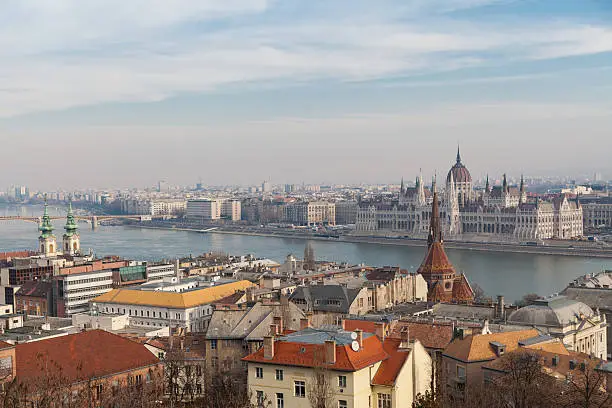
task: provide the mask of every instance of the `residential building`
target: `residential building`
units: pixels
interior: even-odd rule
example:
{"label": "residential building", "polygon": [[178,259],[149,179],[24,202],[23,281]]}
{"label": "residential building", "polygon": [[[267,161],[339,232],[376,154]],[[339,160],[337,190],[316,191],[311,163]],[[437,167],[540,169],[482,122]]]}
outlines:
{"label": "residential building", "polygon": [[187,205],[187,201],[183,199],[161,198],[154,199],[150,198],[121,198],[121,210],[123,214],[138,215],[150,215],[154,216],[163,215],[179,215],[184,213]]}
{"label": "residential building", "polygon": [[608,354],[607,345],[607,325],[606,316],[599,311],[595,312],[588,306],[581,302],[559,295],[535,300],[533,304],[519,309],[508,315],[506,323],[534,327],[540,331],[560,340],[568,350],[585,353],[601,359],[606,359]]}
{"label": "residential building", "polygon": [[16,364],[15,345],[10,344],[0,340],[0,389],[4,389],[5,384],[9,383],[15,378],[16,374]]}
{"label": "residential building", "polygon": [[53,284],[51,280],[37,280],[25,282],[15,294],[15,304],[17,313],[30,316],[52,316],[53,311],[52,290]]}
{"label": "residential building", "polygon": [[339,329],[306,329],[281,337],[266,336],[261,349],[243,359],[248,365],[248,385],[254,404],[265,399],[272,401],[274,407],[311,408],[310,393],[317,392],[311,384],[316,383],[318,378],[325,376],[331,384],[330,395],[334,406],[356,408],[378,407],[383,408],[395,408],[411,406],[417,394],[424,393],[429,389],[431,368],[431,362],[427,353],[418,341],[411,341],[407,338],[399,339],[382,339],[372,334],[360,331],[350,332]]}
{"label": "residential building", "polygon": [[91,330],[54,338],[19,344],[15,345],[16,377],[18,382],[28,394],[24,396],[28,405],[37,406],[40,388],[49,383],[54,387],[63,387],[73,400],[78,396],[92,398],[85,406],[90,406],[101,401],[119,387],[148,385],[157,382],[157,386],[163,386],[163,368],[158,358],[154,356],[142,345],[117,335],[101,330]]}
{"label": "residential building", "polygon": [[283,334],[287,331],[296,331],[300,329],[302,321],[306,316],[295,304],[284,301],[278,302],[257,302],[252,307],[245,304],[237,305],[216,305],[206,332],[206,346],[205,351],[208,368],[219,369],[227,371],[241,367],[241,359],[246,356],[258,350],[263,344],[264,337],[270,334],[272,330],[275,334]]}
{"label": "residential building", "polygon": [[320,201],[303,201],[287,204],[285,207],[285,218],[286,222],[301,226],[324,225],[336,225],[335,203]]}
{"label": "residential building", "polygon": [[162,279],[164,278],[178,276],[178,265],[170,263],[160,263],[158,264],[146,264],[146,270],[147,280],[151,281],[152,280]]}
{"label": "residential building", "polygon": [[92,300],[100,310],[109,313],[115,313],[126,314],[132,317],[131,324],[135,326],[148,327],[159,327],[184,328],[189,332],[202,332],[206,331],[213,309],[212,303],[236,292],[245,290],[254,285],[247,281],[235,281],[204,288],[195,288],[181,292],[165,291],[151,291],[132,289],[114,289]]}
{"label": "residential building", "polygon": [[445,373],[446,385],[452,392],[461,390],[468,384],[482,384],[485,378],[482,368],[489,363],[508,353],[516,351],[521,347],[528,349],[550,351],[560,355],[569,355],[568,351],[559,340],[549,336],[541,336],[538,330],[534,329],[487,334],[472,334],[470,329],[461,329],[458,336],[446,348],[442,354],[442,369]]}
{"label": "residential building", "polygon": [[309,286],[299,286],[291,295],[289,299],[293,303],[306,313],[312,313],[312,323],[316,326],[323,324],[337,324],[344,317],[351,315],[362,315],[367,313],[373,306],[373,299],[369,294],[368,288],[362,288],[350,289],[341,285],[311,285]]}

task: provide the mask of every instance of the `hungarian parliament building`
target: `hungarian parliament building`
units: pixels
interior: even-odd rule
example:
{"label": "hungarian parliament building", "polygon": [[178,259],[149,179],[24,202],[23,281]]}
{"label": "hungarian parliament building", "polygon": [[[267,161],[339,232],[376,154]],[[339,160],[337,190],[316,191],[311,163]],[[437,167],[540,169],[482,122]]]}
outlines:
{"label": "hungarian parliament building", "polygon": [[[470,173],[463,163],[458,149],[456,162],[448,172],[442,194],[437,194],[440,198],[440,218],[445,238],[454,239],[484,239],[519,242],[528,242],[549,239],[569,239],[583,235],[583,209],[578,199],[571,199],[563,193],[549,201],[536,199],[528,201],[522,176],[520,186],[509,186],[505,174],[501,186],[489,186],[488,178],[484,190],[478,191],[474,190]],[[383,196],[360,200],[356,222],[356,233],[360,235],[392,235],[423,239],[428,233],[432,208],[433,192],[440,188],[433,179],[431,187],[426,187],[421,176],[416,179],[415,187],[405,187],[403,181],[398,195],[390,198]]]}

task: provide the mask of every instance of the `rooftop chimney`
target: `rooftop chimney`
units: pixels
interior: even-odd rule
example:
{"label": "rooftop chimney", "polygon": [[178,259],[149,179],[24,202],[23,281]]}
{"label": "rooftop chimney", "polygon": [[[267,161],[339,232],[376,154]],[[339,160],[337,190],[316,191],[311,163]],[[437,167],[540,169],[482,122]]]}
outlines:
{"label": "rooftop chimney", "polygon": [[504,296],[500,295],[498,295],[497,298],[497,314],[498,312],[497,318],[501,320],[503,320],[505,315],[504,304]]}
{"label": "rooftop chimney", "polygon": [[271,324],[270,327],[270,336],[274,336],[278,335],[278,326],[274,324]]}
{"label": "rooftop chimney", "polygon": [[310,327],[310,319],[307,317],[300,319],[300,330],[303,330],[309,327]]}
{"label": "rooftop chimney", "polygon": [[341,326],[342,330],[346,330],[346,321],[347,320],[343,319],[341,321]]}
{"label": "rooftop chimney", "polygon": [[356,329],[355,331],[357,335],[357,341],[359,345],[360,349],[363,345],[363,331],[360,329]]}
{"label": "rooftop chimney", "polygon": [[272,359],[274,356],[275,352],[274,347],[275,349],[275,344],[274,337],[272,336],[265,336],[264,339],[264,346],[263,344],[264,352],[264,358],[267,359]]}
{"label": "rooftop chimney", "polygon": [[385,337],[385,328],[384,323],[375,323],[375,334],[379,337],[381,341],[384,341]]}
{"label": "rooftop chimney", "polygon": [[336,360],[336,342],[333,340],[326,340],[324,345],[325,349],[325,362],[328,364],[335,364]]}
{"label": "rooftop chimney", "polygon": [[277,316],[273,317],[273,319],[274,324],[277,326],[277,334],[282,334],[283,332],[283,320],[281,316]]}

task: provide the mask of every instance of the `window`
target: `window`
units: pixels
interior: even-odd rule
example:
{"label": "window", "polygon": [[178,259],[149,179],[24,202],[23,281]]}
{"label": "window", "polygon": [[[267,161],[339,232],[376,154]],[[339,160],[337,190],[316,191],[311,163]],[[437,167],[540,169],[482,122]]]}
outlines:
{"label": "window", "polygon": [[213,368],[217,368],[218,364],[218,357],[212,357],[211,361],[212,365]]}
{"label": "window", "polygon": [[348,406],[347,401],[345,400],[339,400],[338,404],[338,408],[347,408]]}
{"label": "window", "polygon": [[284,408],[284,397],[283,393],[276,393],[276,408]]}
{"label": "window", "polygon": [[283,381],[284,375],[282,374],[284,374],[282,369],[276,369],[276,380],[281,381]]}
{"label": "window", "polygon": [[261,367],[256,367],[255,372],[256,370],[256,378],[263,378],[263,368]]}
{"label": "window", "polygon": [[345,388],[347,385],[347,380],[346,376],[342,375],[341,375],[339,376],[338,377],[338,386],[342,388]]}
{"label": "window", "polygon": [[295,381],[294,384],[294,392],[295,396],[301,398],[305,398],[306,389],[305,382],[306,381]]}
{"label": "window", "polygon": [[378,408],[391,408],[391,395],[389,394],[378,393]]}
{"label": "window", "polygon": [[142,375],[138,374],[140,375],[136,375],[135,379],[136,381],[134,382],[138,385],[142,384]]}
{"label": "window", "polygon": [[96,399],[99,400],[103,397],[103,386],[102,384],[98,384],[97,386],[96,384]]}
{"label": "window", "polygon": [[256,391],[257,404],[259,407],[263,407],[264,399],[264,392],[259,390]]}
{"label": "window", "polygon": [[465,367],[457,365],[457,377],[463,379],[465,379],[466,374],[465,369]]}
{"label": "window", "polygon": [[211,349],[214,350],[217,348],[217,341],[216,339],[212,339],[210,345],[211,345]]}

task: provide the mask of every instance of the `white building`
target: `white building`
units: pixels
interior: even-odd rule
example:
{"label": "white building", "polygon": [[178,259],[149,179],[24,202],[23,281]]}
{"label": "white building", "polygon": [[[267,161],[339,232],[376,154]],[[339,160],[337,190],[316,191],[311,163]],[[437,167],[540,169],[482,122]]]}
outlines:
{"label": "white building", "polygon": [[70,316],[76,313],[81,313],[89,310],[89,301],[112,290],[113,282],[113,271],[109,269],[101,271],[67,275],[58,280],[58,297],[63,298],[64,312],[59,314]]}
{"label": "white building", "polygon": [[149,264],[146,266],[147,276],[147,280],[153,280],[164,279],[162,278],[177,276],[178,273],[176,264],[164,263],[162,264]]}
{"label": "white building", "polygon": [[241,221],[241,202],[238,200],[224,200],[221,204],[221,217],[228,219],[232,221]]}
{"label": "white building", "polygon": [[221,218],[221,204],[218,200],[202,199],[187,200],[186,215],[187,219],[194,222],[204,223],[213,220],[217,220]]}
{"label": "white building", "polygon": [[200,288],[181,292],[155,291],[148,291],[132,289],[114,289],[107,293],[92,300],[97,306],[99,310],[105,313],[112,313],[127,314],[130,318],[131,325],[136,326],[155,328],[170,327],[181,327],[192,332],[201,332],[206,330],[213,310],[212,303],[222,298],[244,290],[255,285],[247,281],[238,281],[200,289]]}

